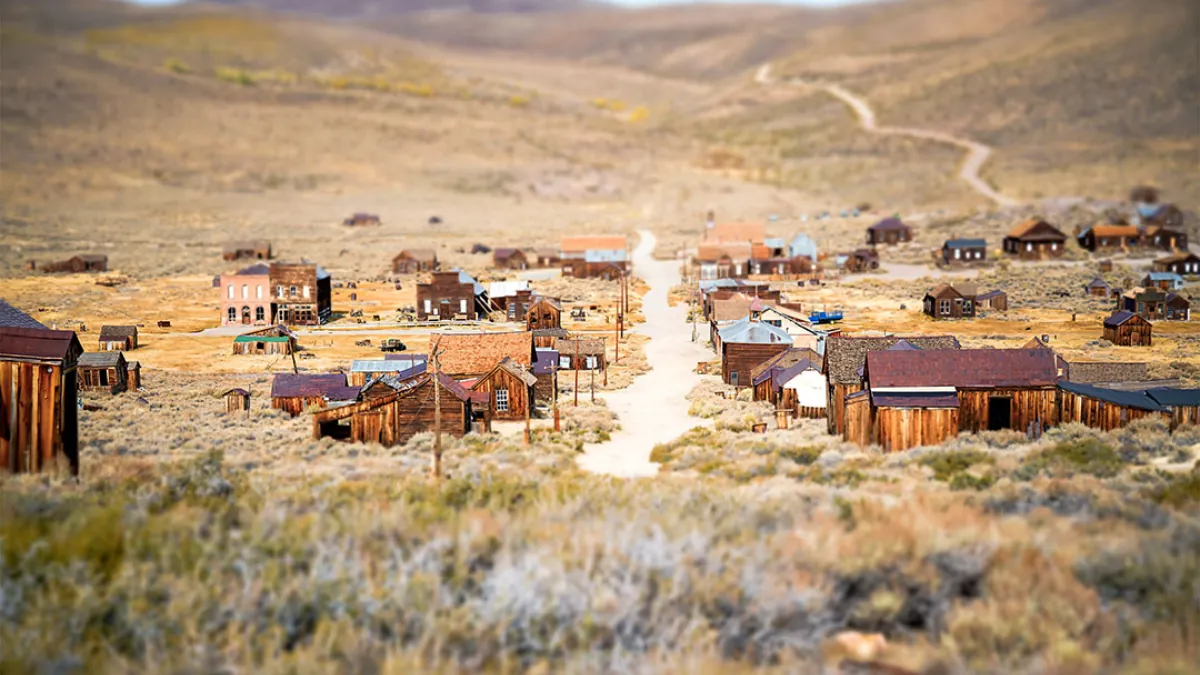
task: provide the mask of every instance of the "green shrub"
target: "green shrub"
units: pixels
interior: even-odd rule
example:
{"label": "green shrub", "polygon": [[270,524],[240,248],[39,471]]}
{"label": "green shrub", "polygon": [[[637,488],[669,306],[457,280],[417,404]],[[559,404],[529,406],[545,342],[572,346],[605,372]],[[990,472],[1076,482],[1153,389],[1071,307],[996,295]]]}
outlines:
{"label": "green shrub", "polygon": [[1097,438],[1085,438],[1058,443],[1053,447],[1028,456],[1013,475],[1020,480],[1029,480],[1039,475],[1066,476],[1085,474],[1103,478],[1110,478],[1119,474],[1124,467],[1124,463],[1118,453],[1112,446]]}
{"label": "green shrub", "polygon": [[253,75],[247,71],[239,68],[218,68],[215,75],[221,80],[242,86],[253,86],[255,82]]}
{"label": "green shrub", "polygon": [[178,59],[174,58],[169,58],[164,63],[164,68],[172,73],[185,74],[192,72],[188,66]]}
{"label": "green shrub", "polygon": [[790,460],[803,466],[807,466],[816,462],[824,450],[813,447],[791,447],[779,451],[779,456]]}
{"label": "green shrub", "polygon": [[984,490],[991,487],[996,483],[997,479],[995,475],[991,473],[986,474],[982,476],[976,476],[965,471],[954,474],[949,483],[951,490]]}
{"label": "green shrub", "polygon": [[979,450],[966,449],[926,454],[918,461],[921,465],[930,467],[934,472],[934,479],[944,482],[950,481],[955,475],[965,471],[976,464],[994,464],[994,458],[989,454]]}

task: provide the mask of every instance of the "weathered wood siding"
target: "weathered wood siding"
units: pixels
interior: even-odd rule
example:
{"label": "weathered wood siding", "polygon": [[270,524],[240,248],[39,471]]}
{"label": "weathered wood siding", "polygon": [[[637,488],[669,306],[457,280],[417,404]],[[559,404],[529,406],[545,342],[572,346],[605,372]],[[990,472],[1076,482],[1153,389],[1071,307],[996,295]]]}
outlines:
{"label": "weathered wood siding", "polygon": [[762,344],[752,343],[725,343],[721,344],[722,362],[722,379],[727,384],[735,384],[736,379],[736,387],[752,387],[752,370],[757,366],[791,347],[785,342]]}
{"label": "weathered wood siding", "polygon": [[282,410],[288,413],[293,417],[297,416],[311,407],[320,408],[326,408],[327,402],[323,396],[315,397],[272,397],[271,404],[271,408]]}
{"label": "weathered wood siding", "polygon": [[[514,375],[500,367],[474,385],[473,391],[489,393],[489,403],[492,419],[505,420],[524,420],[527,412],[531,412],[530,401],[533,391]],[[508,409],[502,411],[497,408],[497,390],[508,390]]]}
{"label": "weathered wood siding", "polygon": [[814,419],[824,419],[827,415],[827,408],[823,407],[811,407],[797,406],[795,409],[795,416],[799,418]]}
{"label": "weathered wood siding", "polygon": [[[332,427],[344,420],[349,420],[349,432],[345,440],[356,442],[374,442],[387,446],[402,445],[418,433],[433,432],[436,412],[433,385],[429,382],[403,395],[393,394],[384,396],[384,404],[372,398],[350,405],[316,412],[313,416],[313,436],[315,440],[331,434]],[[470,432],[471,422],[470,406],[443,389],[441,394],[442,432],[451,436],[460,437]]]}
{"label": "weathered wood siding", "polygon": [[535,399],[539,401],[553,401],[556,395],[553,372],[537,375],[537,383],[535,386]]}
{"label": "weathered wood siding", "polygon": [[1104,326],[1103,331],[1103,338],[1118,346],[1152,346],[1152,323],[1137,320],[1141,317],[1135,317],[1116,327]]}
{"label": "weathered wood siding", "polygon": [[1172,417],[1166,413],[1158,412],[1123,406],[1113,403],[1099,400],[1063,390],[1059,392],[1059,415],[1062,423],[1077,422],[1104,431],[1109,431],[1123,427],[1137,419],[1157,417],[1169,421]]}
{"label": "weathered wood siding", "polygon": [[128,390],[128,372],[126,367],[107,368],[87,367],[78,367],[78,386],[79,390],[107,389],[113,394],[118,394]]}
{"label": "weathered wood siding", "polygon": [[1006,398],[1011,400],[1011,408],[1010,423],[1006,428],[1024,432],[1028,430],[1030,423],[1039,423],[1044,427],[1054,426],[1058,424],[1057,387],[1052,387],[1027,389],[995,389],[975,390],[959,389],[958,396],[960,404],[959,425],[956,430],[973,432],[986,431],[989,427],[990,402],[997,398]]}
{"label": "weathered wood siding", "polygon": [[830,384],[828,391],[828,404],[829,408],[827,420],[827,430],[832,435],[843,435],[846,427],[845,408],[845,397],[863,389],[863,384],[860,382],[852,384]]}
{"label": "weathered wood siding", "polygon": [[242,394],[232,393],[225,396],[226,406],[226,412],[231,414],[245,412],[249,410],[250,404],[250,397]]}
{"label": "weathered wood siding", "polygon": [[[885,452],[895,452],[921,446],[938,445],[958,435],[960,424],[960,410],[953,408],[890,408],[883,407],[875,409],[872,430],[877,442]],[[868,397],[864,397],[860,400],[866,401]],[[866,446],[869,442],[860,444]]]}
{"label": "weathered wood siding", "polygon": [[460,283],[457,271],[434,272],[430,282],[417,284],[417,317],[419,321],[438,320],[449,320],[460,316],[468,320],[477,319],[474,286],[470,283]]}
{"label": "weathered wood siding", "polygon": [[52,468],[58,457],[65,459],[72,474],[78,474],[78,444],[76,396],[76,372],[73,364],[65,368],[59,365],[0,360],[0,470],[16,473],[34,473]]}
{"label": "weathered wood siding", "polygon": [[872,444],[872,426],[871,409],[869,397],[864,396],[848,400],[843,399],[840,408],[842,420],[840,433],[845,441],[857,444],[862,447],[866,447]]}

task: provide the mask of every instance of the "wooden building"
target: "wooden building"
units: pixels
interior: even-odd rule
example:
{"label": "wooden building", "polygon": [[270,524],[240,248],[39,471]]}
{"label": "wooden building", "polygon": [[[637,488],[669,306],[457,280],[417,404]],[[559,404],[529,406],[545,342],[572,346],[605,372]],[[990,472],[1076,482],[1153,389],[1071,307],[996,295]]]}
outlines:
{"label": "wooden building", "polygon": [[270,241],[260,240],[255,241],[231,242],[224,245],[222,255],[224,261],[251,260],[257,260],[264,261],[272,258],[272,249]]}
{"label": "wooden building", "polygon": [[763,276],[786,279],[798,276],[812,274],[815,265],[809,258],[802,256],[795,257],[782,257],[752,258],[749,262],[749,271],[751,276]]}
{"label": "wooden building", "polygon": [[1118,346],[1152,346],[1152,325],[1149,321],[1134,313],[1126,310],[1119,310],[1104,320],[1102,338]]}
{"label": "wooden building", "polygon": [[868,246],[893,245],[913,241],[913,232],[911,227],[904,223],[898,218],[893,217],[882,220],[867,228],[866,242]]}
{"label": "wooden building", "polygon": [[817,353],[822,353],[824,349],[824,344],[830,332],[815,327],[802,312],[789,306],[780,304],[770,305],[765,305],[760,302],[751,306],[750,313],[751,318],[782,329],[791,337],[793,348],[802,348],[811,350]]}
{"label": "wooden building", "polygon": [[[425,373],[407,381],[395,382],[385,378],[373,381],[363,388],[360,396],[346,404],[313,411],[313,439],[329,438],[357,443],[378,443],[385,446],[404,445],[416,434],[435,431],[435,419],[440,408],[442,433],[455,437],[461,437],[472,431],[473,401],[482,400],[482,395],[473,399],[471,393],[455,380],[443,374]],[[481,430],[490,432],[490,421],[484,417]],[[436,385],[441,392],[435,392]]]}
{"label": "wooden building", "polygon": [[1182,295],[1173,292],[1167,294],[1164,304],[1164,313],[1162,319],[1170,321],[1190,321],[1190,300]]}
{"label": "wooden building", "polygon": [[1188,251],[1188,236],[1182,224],[1182,212],[1178,211],[1177,207],[1169,206],[1168,210],[1173,209],[1178,216],[1179,224],[1173,226],[1152,224],[1144,229],[1144,246],[1159,249],[1166,251]]}
{"label": "wooden building", "polygon": [[137,392],[141,387],[142,383],[141,374],[141,366],[139,361],[127,361],[127,378],[128,390]]}
{"label": "wooden building", "polygon": [[535,267],[541,269],[546,269],[559,268],[561,265],[561,253],[558,249],[551,247],[540,247],[535,250],[536,258]]}
{"label": "wooden building", "polygon": [[413,274],[425,272],[433,272],[439,268],[435,249],[406,249],[397,254],[392,260],[392,274]]}
{"label": "wooden building", "polygon": [[968,266],[985,262],[987,258],[987,247],[986,240],[982,238],[953,238],[945,241],[941,250],[941,263],[950,266]]}
{"label": "wooden building", "polygon": [[926,315],[936,319],[955,319],[972,318],[976,317],[975,306],[977,292],[974,286],[970,284],[961,284],[957,286],[942,282],[926,293],[923,299],[923,310]]}
{"label": "wooden building", "polygon": [[534,403],[537,378],[528,370],[505,357],[491,371],[481,377],[470,387],[471,391],[487,393],[491,419],[502,420],[523,420],[532,414]]}
{"label": "wooden building", "polygon": [[289,355],[296,351],[297,341],[293,333],[284,326],[280,325],[249,332],[235,337],[233,342],[232,351],[233,355]]}
{"label": "wooden building", "polygon": [[129,351],[138,348],[138,330],[136,326],[128,325],[103,325],[101,329],[99,339],[99,350],[104,351]]}
{"label": "wooden building", "polygon": [[1166,291],[1177,290],[1181,289],[1184,284],[1182,277],[1178,274],[1171,272],[1150,272],[1141,281],[1141,286],[1148,288],[1153,287]]}
{"label": "wooden building", "polygon": [[1123,251],[1127,252],[1141,247],[1143,243],[1143,231],[1136,226],[1127,224],[1099,224],[1084,229],[1077,236],[1077,240],[1081,248],[1093,252],[1108,252]]}
{"label": "wooden building", "polygon": [[498,363],[507,358],[528,371],[535,358],[533,335],[527,331],[493,332],[447,332],[434,332],[430,337],[430,359],[436,352],[439,363],[438,370],[457,379],[481,377],[490,372]]}
{"label": "wooden building", "polygon": [[975,307],[977,312],[988,311],[1007,311],[1009,306],[1007,292],[1000,290],[991,290],[979,294],[976,298]]}
{"label": "wooden building", "polygon": [[0,472],[31,473],[51,470],[60,462],[65,462],[72,475],[78,475],[77,362],[83,350],[74,332],[49,330],[0,299]]}
{"label": "wooden building", "polygon": [[1129,311],[1147,320],[1160,320],[1164,318],[1168,293],[1156,287],[1135,287],[1118,296],[1117,309]]}
{"label": "wooden building", "polygon": [[1066,235],[1043,219],[1031,218],[1014,227],[1003,240],[1003,251],[1010,256],[1025,260],[1037,260],[1061,257],[1065,252]]}
{"label": "wooden building", "polygon": [[365,213],[359,213],[355,213],[343,220],[343,225],[349,227],[377,226],[382,224],[379,216],[375,214]]}
{"label": "wooden building", "polygon": [[326,408],[329,404],[358,400],[359,388],[348,385],[346,377],[343,373],[312,374],[278,373],[274,377],[271,390],[271,407],[288,413],[294,417],[311,408]]}
{"label": "wooden building", "polygon": [[1109,431],[1123,427],[1135,420],[1150,417],[1168,420],[1171,415],[1160,404],[1143,392],[1108,389],[1085,384],[1064,381],[1059,383],[1059,418],[1061,423],[1075,422],[1104,431]]}
{"label": "wooden building", "polygon": [[78,359],[78,389],[83,390],[91,390],[95,389],[106,390],[115,395],[128,390],[128,365],[121,351],[109,351],[107,352],[87,352],[80,355]]}
{"label": "wooden building", "polygon": [[515,306],[523,301],[527,304],[532,295],[532,291],[529,280],[515,280],[513,281],[493,281],[488,285],[487,290],[490,311],[499,311],[511,317],[520,312],[521,307]]}
{"label": "wooden building", "polygon": [[403,382],[424,373],[428,370],[428,354],[418,354],[406,353],[383,359],[357,359],[352,362],[348,379],[351,386],[364,387],[369,380],[385,377],[390,377]]}
{"label": "wooden building", "polygon": [[298,263],[275,262],[270,265],[269,284],[275,289],[274,300],[275,322],[286,325],[305,325],[314,326],[324,324],[332,318],[332,281],[330,273],[314,263],[302,261]]}
{"label": "wooden building", "polygon": [[554,348],[544,348],[538,347],[536,351],[536,358],[531,370],[537,381],[535,385],[535,400],[541,402],[550,402],[557,398],[558,393],[557,386],[557,373],[559,361],[559,354]]}
{"label": "wooden building", "polygon": [[561,338],[556,340],[554,350],[558,352],[559,356],[558,370],[605,371],[607,366],[606,359],[605,343],[603,339],[575,338]]}
{"label": "wooden building", "polygon": [[1200,256],[1190,252],[1182,252],[1155,260],[1152,265],[1153,271],[1160,272],[1167,272],[1179,275],[1200,275]]}
{"label": "wooden building", "polygon": [[562,307],[557,299],[540,295],[534,296],[533,300],[526,310],[525,315],[526,329],[530,331],[561,328],[561,319]]}
{"label": "wooden building", "polygon": [[854,251],[845,255],[843,260],[841,255],[839,257],[842,261],[841,267],[847,273],[859,273],[877,270],[880,265],[880,261],[878,252],[871,249],[857,249]]}
{"label": "wooden building", "polygon": [[1147,395],[1162,407],[1170,416],[1172,429],[1185,425],[1200,426],[1200,389],[1152,388],[1144,391]]}
{"label": "wooden building", "polygon": [[[1154,204],[1141,204],[1136,207],[1135,223],[1150,228],[1155,227],[1183,236],[1173,242],[1173,247],[1183,250],[1187,250],[1188,246],[1185,231],[1185,215],[1177,205],[1166,203],[1156,203]],[[1157,243],[1158,246],[1167,249],[1166,241]]]}
{"label": "wooden building", "polygon": [[737,387],[748,388],[753,386],[752,370],[761,363],[791,348],[793,340],[783,329],[748,318],[725,327],[719,331],[719,353],[721,358],[722,380],[727,384]]}
{"label": "wooden building", "polygon": [[77,273],[104,272],[108,270],[108,257],[103,254],[81,254],[63,261],[54,262],[43,265],[41,269],[45,273]]}
{"label": "wooden building", "polygon": [[963,432],[1010,429],[1037,434],[1043,429],[1058,424],[1057,372],[1054,355],[1045,349],[1023,350],[934,350],[908,349],[868,352],[864,368],[865,396],[856,397],[846,413],[855,419],[847,422],[846,440],[865,447],[877,443],[888,453],[919,446],[939,444]]}
{"label": "wooden building", "polygon": [[518,248],[499,247],[493,250],[493,267],[498,269],[515,270],[527,270],[530,266],[528,257],[524,251]]}
{"label": "wooden building", "polygon": [[629,269],[628,245],[626,237],[622,235],[610,235],[606,236],[568,236],[562,238],[561,249],[561,268],[563,277],[584,278],[597,278],[607,280],[620,279]]}
{"label": "wooden building", "polygon": [[831,336],[826,342],[822,371],[825,376],[829,409],[827,416],[827,429],[830,434],[844,436],[846,423],[845,406],[847,396],[863,390],[863,371],[868,353],[882,350],[903,349],[955,350],[960,348],[957,339],[951,336],[887,337],[849,337]]}
{"label": "wooden building", "polygon": [[757,369],[753,379],[754,399],[771,402],[778,411],[785,411],[788,415],[799,418],[819,419],[824,418],[827,413],[826,391],[823,377],[816,362],[807,358],[785,365],[783,360],[776,358],[777,364],[761,370]]}
{"label": "wooden building", "polygon": [[1085,294],[1091,297],[1102,298],[1106,299],[1112,297],[1114,293],[1113,288],[1101,278],[1097,277],[1084,286]]}
{"label": "wooden building", "polygon": [[249,390],[240,388],[234,388],[221,393],[226,406],[226,414],[242,413],[249,414],[251,398]]}
{"label": "wooden building", "polygon": [[429,280],[417,284],[417,317],[420,321],[476,320],[490,309],[485,289],[469,275],[458,270],[432,272]]}

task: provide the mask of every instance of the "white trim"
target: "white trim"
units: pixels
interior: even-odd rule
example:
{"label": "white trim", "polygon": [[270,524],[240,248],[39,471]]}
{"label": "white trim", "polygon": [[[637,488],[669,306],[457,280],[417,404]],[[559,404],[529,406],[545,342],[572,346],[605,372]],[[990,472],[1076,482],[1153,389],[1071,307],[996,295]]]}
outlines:
{"label": "white trim", "polygon": [[956,387],[950,386],[910,387],[877,387],[873,386],[869,389],[874,393],[954,393],[957,391]]}

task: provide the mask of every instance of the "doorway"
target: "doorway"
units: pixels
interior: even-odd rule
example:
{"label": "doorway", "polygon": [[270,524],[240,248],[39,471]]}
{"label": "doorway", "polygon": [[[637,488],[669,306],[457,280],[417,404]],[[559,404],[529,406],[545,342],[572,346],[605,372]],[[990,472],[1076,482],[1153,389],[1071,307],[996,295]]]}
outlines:
{"label": "doorway", "polygon": [[1011,428],[1012,416],[1012,399],[1009,397],[989,397],[988,418],[988,423],[987,430],[992,431]]}

